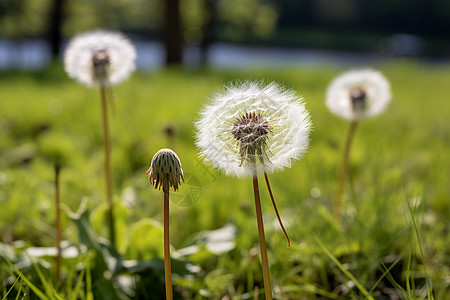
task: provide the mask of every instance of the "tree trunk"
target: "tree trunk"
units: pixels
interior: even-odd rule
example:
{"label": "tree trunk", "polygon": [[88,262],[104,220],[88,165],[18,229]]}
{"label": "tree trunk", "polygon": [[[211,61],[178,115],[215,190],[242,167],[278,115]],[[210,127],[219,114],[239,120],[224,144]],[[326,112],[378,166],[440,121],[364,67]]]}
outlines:
{"label": "tree trunk", "polygon": [[63,18],[63,6],[64,0],[53,0],[49,16],[50,17],[49,40],[51,48],[52,58],[58,58],[60,54],[61,47],[62,33],[61,31]]}
{"label": "tree trunk", "polygon": [[216,0],[204,0],[204,4],[206,8],[207,14],[207,19],[204,25],[203,32],[203,37],[200,44],[200,64],[206,66],[208,63],[208,52],[211,44],[212,44],[214,37],[214,30],[216,19]]}
{"label": "tree trunk", "polygon": [[183,40],[182,28],[181,24],[180,9],[179,0],[163,0],[165,8],[165,17],[164,40],[166,51],[166,65],[173,65],[182,63]]}

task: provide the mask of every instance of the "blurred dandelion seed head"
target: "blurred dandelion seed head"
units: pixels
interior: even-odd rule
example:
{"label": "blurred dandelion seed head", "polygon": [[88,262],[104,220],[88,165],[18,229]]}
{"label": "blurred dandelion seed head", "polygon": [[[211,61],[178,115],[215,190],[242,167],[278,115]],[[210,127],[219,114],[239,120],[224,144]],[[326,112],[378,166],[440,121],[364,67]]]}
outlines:
{"label": "blurred dandelion seed head", "polygon": [[173,187],[175,192],[177,190],[179,185],[181,184],[181,180],[184,182],[183,172],[181,167],[181,163],[177,155],[173,150],[169,149],[161,149],[153,156],[150,167],[146,173],[149,177],[150,182],[155,188],[159,188],[163,187],[163,190],[169,189],[169,187]]}
{"label": "blurred dandelion seed head", "polygon": [[388,80],[379,72],[368,68],[363,70],[354,70],[346,72],[335,78],[328,87],[326,98],[326,103],[331,112],[343,118],[351,120],[357,120],[374,116],[382,112],[386,107],[391,98],[390,86]]}
{"label": "blurred dandelion seed head", "polygon": [[224,87],[223,91],[216,93],[200,113],[200,118],[196,123],[197,134],[196,141],[201,156],[207,161],[216,167],[222,170],[228,175],[234,175],[238,177],[253,176],[262,172],[270,173],[290,166],[293,161],[300,158],[307,148],[309,143],[309,134],[311,127],[311,121],[300,96],[291,90],[283,88],[273,82],[267,85],[261,83],[248,81],[238,84],[230,84]]}
{"label": "blurred dandelion seed head", "polygon": [[64,63],[65,69],[69,76],[88,86],[97,86],[114,85],[126,79],[135,69],[135,62],[136,54],[135,49],[131,42],[123,35],[117,32],[99,30],[81,34],[73,38],[69,43],[65,51],[64,58]]}

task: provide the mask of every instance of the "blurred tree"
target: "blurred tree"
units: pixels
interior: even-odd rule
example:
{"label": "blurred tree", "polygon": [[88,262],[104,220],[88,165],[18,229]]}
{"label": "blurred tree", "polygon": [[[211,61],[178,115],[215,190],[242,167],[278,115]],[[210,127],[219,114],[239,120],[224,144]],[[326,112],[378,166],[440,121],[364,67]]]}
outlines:
{"label": "blurred tree", "polygon": [[18,39],[28,37],[35,37],[44,35],[46,31],[46,25],[48,18],[48,8],[51,0],[43,0],[39,1],[31,0],[0,0],[0,35],[1,37]]}
{"label": "blurred tree", "polygon": [[62,29],[63,17],[64,17],[63,13],[63,9],[65,0],[53,0],[49,15],[50,17],[49,36],[49,40],[51,48],[52,56],[55,58],[59,57],[61,45],[62,37]]}
{"label": "blurred tree", "polygon": [[267,38],[272,35],[275,31],[278,15],[275,4],[268,1],[260,0],[219,0],[218,5],[217,16],[221,25],[221,30],[224,38],[231,41],[239,42],[248,41],[250,37]]}
{"label": "blurred tree", "polygon": [[208,59],[208,51],[210,46],[214,40],[215,30],[214,30],[216,22],[217,16],[217,0],[204,0],[204,6],[206,11],[205,16],[206,14],[206,19],[203,25],[203,37],[200,44],[201,54],[201,65],[207,65]]}
{"label": "blurred tree", "polygon": [[236,42],[253,42],[258,39],[264,39],[270,37],[275,31],[278,18],[278,13],[276,9],[276,5],[267,0],[185,0],[181,2],[182,20],[185,28],[184,35],[186,41],[190,44],[199,45],[201,54],[201,64],[207,63],[207,55],[210,45],[217,40]]}
{"label": "blurred tree", "polygon": [[207,61],[207,51],[214,38],[216,18],[215,7],[218,0],[186,0],[181,2],[182,19],[184,26],[184,38],[187,43],[193,45],[200,45],[201,51],[200,55],[201,57],[201,64],[205,64]]}
{"label": "blurred tree", "polygon": [[164,38],[164,42],[166,54],[166,65],[180,64],[182,63],[183,41],[183,34],[181,21],[180,8],[180,4],[179,0],[162,0],[164,3]]}
{"label": "blurred tree", "polygon": [[[337,0],[332,2],[324,0],[134,0],[0,0],[0,37],[13,39],[19,41],[25,38],[48,37],[51,42],[53,55],[59,53],[57,40],[62,36],[68,38],[83,31],[99,28],[115,29],[137,34],[142,37],[162,39],[167,49],[167,62],[181,62],[183,42],[199,46],[202,54],[202,61],[206,62],[206,54],[210,45],[215,41],[254,43],[259,42],[283,45],[304,45],[337,47],[341,45],[354,47],[369,40],[376,43],[380,38],[397,33],[406,33],[433,39],[433,43],[445,51],[449,48],[448,39],[450,32],[450,0],[380,0],[375,2],[370,0]],[[341,32],[346,36],[345,40],[340,37]]]}

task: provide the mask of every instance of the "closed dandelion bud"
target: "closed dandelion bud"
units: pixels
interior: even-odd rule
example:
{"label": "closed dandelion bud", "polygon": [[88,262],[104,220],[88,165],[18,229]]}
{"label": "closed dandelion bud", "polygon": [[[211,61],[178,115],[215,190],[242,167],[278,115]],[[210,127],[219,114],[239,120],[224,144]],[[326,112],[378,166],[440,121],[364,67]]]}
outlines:
{"label": "closed dandelion bud", "polygon": [[159,189],[162,185],[164,191],[168,190],[170,186],[173,187],[175,192],[182,181],[184,182],[183,172],[181,167],[181,163],[176,153],[170,149],[161,149],[153,156],[150,167],[146,173],[146,175],[149,175],[149,179],[151,183],[154,187]]}
{"label": "closed dandelion bud", "polygon": [[115,32],[98,30],[81,34],[72,39],[67,46],[64,56],[64,67],[69,76],[88,86],[104,86],[117,84],[127,78],[135,68],[135,62],[136,54],[135,49],[131,42],[121,33]]}
{"label": "closed dandelion bud", "polygon": [[161,149],[153,156],[150,167],[145,174],[149,176],[149,180],[154,187],[159,189],[163,186],[164,198],[164,267],[165,279],[166,299],[173,300],[171,263],[170,254],[169,220],[169,188],[172,186],[175,192],[181,183],[181,179],[184,183],[183,172],[181,168],[181,163],[176,153],[170,149]]}
{"label": "closed dandelion bud", "polygon": [[385,77],[379,72],[369,69],[363,70],[354,70],[344,73],[333,80],[328,88],[326,96],[326,103],[330,111],[343,118],[355,121],[361,119],[371,117],[377,115],[383,111],[386,107],[391,98],[390,87],[389,83]]}

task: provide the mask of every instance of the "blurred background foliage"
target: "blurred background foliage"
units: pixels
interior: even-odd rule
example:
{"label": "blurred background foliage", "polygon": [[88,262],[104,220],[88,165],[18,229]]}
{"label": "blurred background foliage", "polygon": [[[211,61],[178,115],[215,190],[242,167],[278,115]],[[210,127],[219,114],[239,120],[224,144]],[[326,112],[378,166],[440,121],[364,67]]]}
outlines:
{"label": "blurred background foliage", "polygon": [[384,46],[382,39],[398,33],[416,36],[422,40],[421,49],[425,54],[440,55],[448,55],[450,47],[448,39],[450,32],[450,2],[446,0],[382,0],[378,1],[362,0],[338,0],[334,1],[320,0],[183,0],[172,1],[178,8],[174,7],[166,1],[158,0],[46,0],[40,1],[24,0],[0,0],[0,37],[17,39],[49,36],[56,6],[60,20],[61,37],[67,39],[82,31],[100,28],[117,29],[149,39],[162,39],[164,35],[172,35],[164,30],[164,10],[179,10],[183,43],[200,44],[204,41],[244,43],[284,46],[321,47],[352,50],[378,50]]}

